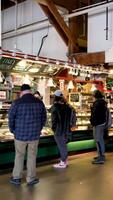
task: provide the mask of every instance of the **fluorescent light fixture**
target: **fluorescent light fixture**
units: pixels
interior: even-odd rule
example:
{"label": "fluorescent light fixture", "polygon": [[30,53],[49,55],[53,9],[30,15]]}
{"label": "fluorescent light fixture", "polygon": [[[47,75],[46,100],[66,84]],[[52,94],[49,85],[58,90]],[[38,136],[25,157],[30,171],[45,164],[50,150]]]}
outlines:
{"label": "fluorescent light fixture", "polygon": [[22,61],[18,62],[18,66],[25,68],[26,64],[26,60],[20,60]]}
{"label": "fluorescent light fixture", "polygon": [[39,70],[39,68],[30,68],[28,71],[32,73],[37,73]]}

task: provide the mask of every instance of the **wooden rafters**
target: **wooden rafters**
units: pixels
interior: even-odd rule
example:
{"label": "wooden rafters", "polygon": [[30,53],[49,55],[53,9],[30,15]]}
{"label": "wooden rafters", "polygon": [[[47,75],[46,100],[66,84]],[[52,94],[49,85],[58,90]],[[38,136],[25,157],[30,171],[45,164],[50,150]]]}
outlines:
{"label": "wooden rafters", "polygon": [[35,0],[41,7],[44,11],[45,13],[53,24],[56,29],[60,35],[63,39],[64,42],[65,40],[66,45],[69,45],[71,43],[74,47],[75,53],[78,49],[78,47],[76,45],[76,39],[72,33],[70,29],[67,25],[63,18],[58,11],[56,6],[54,4],[52,0]]}
{"label": "wooden rafters", "polygon": [[42,5],[48,6],[47,5],[47,0],[35,0],[36,2]]}
{"label": "wooden rafters", "polygon": [[62,30],[58,24],[55,18],[54,19],[49,9],[45,6],[40,4],[40,6],[46,15],[49,16],[49,20],[51,24],[53,24],[55,28],[59,34],[66,45],[68,46],[68,39],[65,33],[63,32],[62,31]]}

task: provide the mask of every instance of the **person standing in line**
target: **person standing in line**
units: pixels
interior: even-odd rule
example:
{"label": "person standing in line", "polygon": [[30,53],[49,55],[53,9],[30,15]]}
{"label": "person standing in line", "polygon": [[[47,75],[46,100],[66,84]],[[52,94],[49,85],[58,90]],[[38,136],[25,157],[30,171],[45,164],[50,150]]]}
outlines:
{"label": "person standing in line", "polygon": [[25,152],[27,147],[27,178],[26,176],[27,185],[33,185],[39,182],[39,180],[36,176],[36,160],[38,144],[41,131],[46,122],[46,110],[43,102],[35,97],[34,96],[31,92],[31,87],[27,84],[23,84],[21,87],[21,97],[13,102],[10,108],[8,117],[9,121],[9,127],[10,131],[14,134],[15,152],[15,159],[12,177],[9,182],[16,185],[20,185],[21,183],[23,169]]}
{"label": "person standing in line", "polygon": [[67,159],[68,155],[67,144],[66,146],[67,140],[67,134],[69,134],[70,130],[70,126],[71,110],[72,112],[71,106],[68,105],[65,100],[61,91],[60,90],[56,90],[54,94],[54,102],[52,107],[51,108],[51,113],[52,125],[52,129],[54,133],[54,137],[58,147],[60,154],[61,158],[59,163],[53,165],[54,168],[66,168],[68,165]]}
{"label": "person standing in line", "polygon": [[94,158],[94,161],[93,159],[92,164],[104,164],[105,160],[105,147],[104,136],[104,132],[106,124],[107,105],[106,100],[105,102],[104,97],[102,93],[98,90],[97,89],[94,93],[94,97],[95,99],[93,103],[93,106],[91,108],[91,116],[90,120],[91,124],[93,127],[93,136],[96,143],[97,150],[98,156]]}
{"label": "person standing in line", "polygon": [[34,93],[34,96],[40,99],[41,101],[43,98],[40,93],[41,92],[37,91]]}

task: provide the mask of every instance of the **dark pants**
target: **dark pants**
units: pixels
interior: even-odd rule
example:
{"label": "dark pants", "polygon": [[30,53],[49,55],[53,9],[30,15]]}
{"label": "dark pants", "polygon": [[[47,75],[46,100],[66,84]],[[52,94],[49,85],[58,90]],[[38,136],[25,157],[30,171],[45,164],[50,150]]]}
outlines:
{"label": "dark pants", "polygon": [[96,142],[96,143],[97,148],[98,156],[103,156],[105,152],[105,149],[104,136],[105,125],[101,125],[93,127],[93,136]]}
{"label": "dark pants", "polygon": [[54,135],[55,140],[57,144],[60,154],[61,158],[62,161],[65,162],[68,156],[68,152],[66,142],[67,144],[67,139],[65,135],[61,135],[61,136]]}

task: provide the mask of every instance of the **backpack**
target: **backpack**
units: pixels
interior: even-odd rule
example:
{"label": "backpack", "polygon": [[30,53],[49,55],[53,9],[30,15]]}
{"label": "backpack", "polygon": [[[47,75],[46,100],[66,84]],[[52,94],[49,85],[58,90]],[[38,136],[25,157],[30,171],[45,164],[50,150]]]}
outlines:
{"label": "backpack", "polygon": [[106,120],[106,128],[109,129],[111,128],[112,124],[112,116],[110,111],[108,107],[107,109]]}

